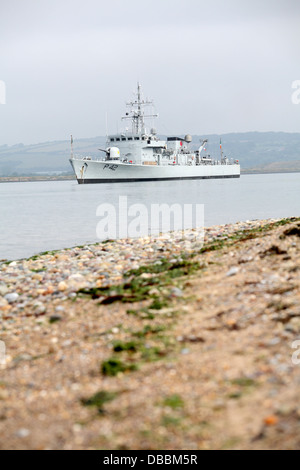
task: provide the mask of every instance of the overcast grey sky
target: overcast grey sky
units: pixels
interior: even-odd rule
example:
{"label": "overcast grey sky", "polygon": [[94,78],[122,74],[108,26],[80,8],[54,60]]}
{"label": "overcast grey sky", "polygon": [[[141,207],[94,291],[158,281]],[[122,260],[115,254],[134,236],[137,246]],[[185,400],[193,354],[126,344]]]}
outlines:
{"label": "overcast grey sky", "polygon": [[154,99],[159,116],[156,126],[161,134],[202,134],[253,131],[277,131],[300,132],[300,105],[291,104],[292,81],[300,79],[300,0],[109,0],[0,0],[0,79],[6,82],[6,105],[0,105],[0,144],[28,143],[65,139],[72,133],[75,138],[105,135],[105,113],[108,112],[109,132],[115,132],[120,118],[125,112],[125,101],[131,98],[138,79],[142,84],[145,95]]}

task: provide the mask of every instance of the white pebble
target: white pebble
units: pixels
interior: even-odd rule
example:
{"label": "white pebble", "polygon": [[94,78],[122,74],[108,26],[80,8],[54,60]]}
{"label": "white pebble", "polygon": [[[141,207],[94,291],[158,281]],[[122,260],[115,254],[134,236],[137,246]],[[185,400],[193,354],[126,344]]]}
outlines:
{"label": "white pebble", "polygon": [[7,302],[11,304],[12,303],[16,302],[19,297],[19,294],[15,293],[8,293],[10,294],[6,294],[4,297],[7,301]]}
{"label": "white pebble", "polygon": [[226,274],[226,276],[229,276],[227,277],[235,275],[239,272],[240,268],[238,267],[232,267]]}
{"label": "white pebble", "polygon": [[20,429],[16,432],[16,436],[21,438],[25,438],[29,436],[30,435],[30,431],[28,429],[22,428]]}

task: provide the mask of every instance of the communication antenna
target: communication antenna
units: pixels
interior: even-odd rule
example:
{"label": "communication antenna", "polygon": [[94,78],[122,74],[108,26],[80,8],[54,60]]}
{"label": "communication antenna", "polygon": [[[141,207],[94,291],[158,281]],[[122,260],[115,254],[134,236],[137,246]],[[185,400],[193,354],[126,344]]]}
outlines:
{"label": "communication antenna", "polygon": [[106,140],[108,137],[108,114],[106,110],[105,117],[106,132]]}
{"label": "communication antenna", "polygon": [[221,164],[223,160],[223,153],[221,139],[220,137],[220,148],[221,160]]}
{"label": "communication antenna", "polygon": [[71,159],[75,158],[74,157],[73,150],[73,138],[71,134]]}

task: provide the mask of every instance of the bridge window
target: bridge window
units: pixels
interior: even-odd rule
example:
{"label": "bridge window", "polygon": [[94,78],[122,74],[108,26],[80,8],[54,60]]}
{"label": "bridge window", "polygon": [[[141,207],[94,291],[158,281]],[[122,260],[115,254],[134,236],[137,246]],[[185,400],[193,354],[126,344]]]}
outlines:
{"label": "bridge window", "polygon": [[133,138],[137,141],[141,138],[138,137]]}

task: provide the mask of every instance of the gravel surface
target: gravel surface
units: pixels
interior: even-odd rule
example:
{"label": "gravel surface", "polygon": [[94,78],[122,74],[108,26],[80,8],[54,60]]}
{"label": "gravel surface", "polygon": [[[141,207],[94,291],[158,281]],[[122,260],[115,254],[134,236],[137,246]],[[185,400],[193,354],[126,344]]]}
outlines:
{"label": "gravel surface", "polygon": [[207,228],[203,244],[201,231],[193,230],[151,238],[119,240],[41,254],[29,259],[0,263],[0,340],[5,342],[7,355],[0,366],[0,449],[191,449],[300,448],[300,412],[299,401],[300,367],[292,357],[298,354],[291,344],[300,338],[300,219],[294,219],[250,221]]}

